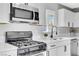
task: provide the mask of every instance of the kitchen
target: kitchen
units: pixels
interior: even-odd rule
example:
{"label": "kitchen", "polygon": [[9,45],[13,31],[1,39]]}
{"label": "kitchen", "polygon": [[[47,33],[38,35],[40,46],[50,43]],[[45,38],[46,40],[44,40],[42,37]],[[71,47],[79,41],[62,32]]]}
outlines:
{"label": "kitchen", "polygon": [[[0,56],[78,56],[79,54],[79,36],[78,38],[79,34],[78,18],[79,13],[78,13],[79,11],[78,4],[72,3],[66,4],[65,2],[64,4],[60,3],[13,3],[15,4],[11,3],[0,3],[0,9],[1,7],[0,12]],[[77,6],[72,6],[75,4]],[[28,44],[27,42],[28,42],[29,42]],[[26,46],[26,42],[27,44]],[[22,46],[23,44],[23,48]]]}

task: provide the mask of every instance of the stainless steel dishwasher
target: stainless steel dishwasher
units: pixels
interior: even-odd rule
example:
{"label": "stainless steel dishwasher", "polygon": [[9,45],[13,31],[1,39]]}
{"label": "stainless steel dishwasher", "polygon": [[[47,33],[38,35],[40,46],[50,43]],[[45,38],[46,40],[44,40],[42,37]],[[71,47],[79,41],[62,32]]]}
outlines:
{"label": "stainless steel dishwasher", "polygon": [[78,40],[76,39],[72,39],[71,42],[71,56],[77,56],[78,54]]}

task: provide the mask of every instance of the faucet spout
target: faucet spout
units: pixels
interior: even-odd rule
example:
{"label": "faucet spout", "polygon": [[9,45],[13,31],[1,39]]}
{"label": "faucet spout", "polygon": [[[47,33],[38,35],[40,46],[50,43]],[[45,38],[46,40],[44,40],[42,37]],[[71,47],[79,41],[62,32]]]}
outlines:
{"label": "faucet spout", "polygon": [[49,37],[53,38],[53,27],[52,25],[51,32],[51,36]]}

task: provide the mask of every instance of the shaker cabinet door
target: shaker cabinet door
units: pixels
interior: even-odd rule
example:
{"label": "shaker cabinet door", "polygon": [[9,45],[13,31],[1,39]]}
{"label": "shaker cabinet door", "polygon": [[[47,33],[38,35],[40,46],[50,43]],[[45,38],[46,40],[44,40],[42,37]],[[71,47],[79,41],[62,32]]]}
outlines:
{"label": "shaker cabinet door", "polygon": [[72,27],[74,23],[74,14],[75,16],[74,12],[71,11],[66,9],[60,9],[58,12],[58,26],[61,27]]}
{"label": "shaker cabinet door", "polygon": [[0,3],[0,22],[6,22],[6,24],[9,20],[10,8],[10,7],[9,3]]}
{"label": "shaker cabinet door", "polygon": [[11,50],[7,51],[4,51],[0,52],[0,56],[17,56],[17,50]]}
{"label": "shaker cabinet door", "polygon": [[63,46],[61,46],[57,48],[57,56],[65,56],[65,47]]}

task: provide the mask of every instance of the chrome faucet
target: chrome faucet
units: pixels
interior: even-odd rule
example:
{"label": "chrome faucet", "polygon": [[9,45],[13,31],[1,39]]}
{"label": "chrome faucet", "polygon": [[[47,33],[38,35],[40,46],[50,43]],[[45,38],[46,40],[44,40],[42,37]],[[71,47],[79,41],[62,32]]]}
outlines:
{"label": "chrome faucet", "polygon": [[49,37],[53,38],[53,27],[52,25],[51,32],[51,36]]}
{"label": "chrome faucet", "polygon": [[[53,30],[54,30],[52,25],[51,32],[51,36],[49,37],[53,38],[54,37],[53,33],[54,35]],[[56,36],[58,34],[56,29]]]}

